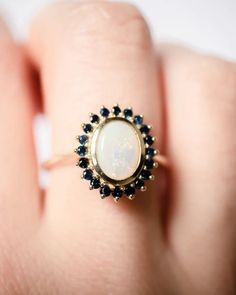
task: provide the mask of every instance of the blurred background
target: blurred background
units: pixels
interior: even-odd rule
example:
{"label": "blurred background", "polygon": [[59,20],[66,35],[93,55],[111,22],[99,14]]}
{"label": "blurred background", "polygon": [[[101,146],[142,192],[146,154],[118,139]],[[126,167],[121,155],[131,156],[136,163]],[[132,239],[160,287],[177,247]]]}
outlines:
{"label": "blurred background", "polygon": [[[151,28],[154,37],[158,40],[165,40],[179,42],[232,60],[236,60],[236,0],[131,0],[130,2],[138,6],[145,16]],[[28,28],[30,21],[40,8],[53,1],[51,0],[0,0],[0,12],[8,21],[16,38],[21,39],[26,37]]]}
{"label": "blurred background", "polygon": [[[230,60],[236,60],[236,0],[130,0],[130,2],[136,5],[142,12],[150,26],[154,39],[158,42],[163,41],[183,43],[187,46],[193,47],[211,54],[217,55]],[[21,41],[26,39],[28,30],[31,20],[40,9],[47,4],[52,2],[52,0],[0,0],[0,13],[8,23],[16,39]],[[38,156],[40,162],[47,160],[50,156],[50,127],[46,119],[43,115],[38,115],[35,121],[35,137]],[[46,186],[48,182],[48,174],[42,170],[39,176],[41,185]],[[67,0],[70,1],[80,1],[76,0]]]}

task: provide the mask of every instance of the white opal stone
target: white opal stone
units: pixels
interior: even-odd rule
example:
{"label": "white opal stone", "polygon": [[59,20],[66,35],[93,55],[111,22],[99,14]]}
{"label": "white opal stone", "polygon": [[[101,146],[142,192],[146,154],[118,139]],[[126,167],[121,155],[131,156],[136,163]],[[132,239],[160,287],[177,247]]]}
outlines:
{"label": "white opal stone", "polygon": [[132,125],[123,120],[112,120],[105,124],[102,128],[99,133],[96,142],[96,159],[98,164],[105,175],[114,180],[120,181],[128,178],[132,176],[139,166],[141,155],[140,140],[138,135],[136,131]]}

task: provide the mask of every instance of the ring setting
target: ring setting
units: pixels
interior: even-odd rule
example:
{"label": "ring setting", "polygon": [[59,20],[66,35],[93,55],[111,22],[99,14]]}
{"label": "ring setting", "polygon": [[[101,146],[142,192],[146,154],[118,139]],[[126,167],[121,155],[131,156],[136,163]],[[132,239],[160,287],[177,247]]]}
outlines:
{"label": "ring setting", "polygon": [[90,122],[82,125],[83,133],[76,137],[79,142],[79,146],[75,150],[77,157],[77,166],[83,169],[82,178],[89,181],[89,189],[99,189],[100,195],[102,199],[111,195],[116,202],[124,196],[132,200],[135,196],[137,191],[146,191],[146,181],[155,179],[151,169],[158,167],[158,163],[154,157],[158,154],[158,150],[152,147],[156,139],[151,134],[151,126],[144,123],[144,119],[142,115],[134,115],[131,107],[122,110],[117,103],[110,110],[102,105],[99,114],[89,114]]}

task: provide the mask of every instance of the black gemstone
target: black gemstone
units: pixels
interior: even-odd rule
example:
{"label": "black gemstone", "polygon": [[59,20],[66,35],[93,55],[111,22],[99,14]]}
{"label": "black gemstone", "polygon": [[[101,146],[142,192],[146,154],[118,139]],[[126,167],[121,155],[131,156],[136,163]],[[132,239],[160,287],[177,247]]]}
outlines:
{"label": "black gemstone", "polygon": [[120,198],[121,197],[123,193],[119,186],[116,186],[113,191],[112,193],[113,197],[118,198]]}
{"label": "black gemstone", "polygon": [[135,183],[135,187],[139,189],[142,189],[140,188],[144,187],[145,184],[143,180],[142,179],[138,179]]}
{"label": "black gemstone", "polygon": [[101,196],[106,197],[110,195],[111,191],[110,187],[107,185],[105,185],[101,187],[100,192]]}
{"label": "black gemstone", "polygon": [[92,123],[97,123],[95,124],[99,123],[99,116],[95,114],[93,114],[92,116],[91,114],[90,121]]}
{"label": "black gemstone", "polygon": [[83,168],[87,168],[89,163],[88,159],[86,158],[80,158],[79,163],[78,162],[79,167]]}
{"label": "black gemstone", "polygon": [[141,174],[142,179],[147,180],[148,180],[151,175],[151,172],[148,170],[143,170]]}
{"label": "black gemstone", "polygon": [[148,148],[146,148],[146,154],[151,157],[153,157],[155,154],[155,149],[154,149],[150,147]]}
{"label": "black gemstone", "polygon": [[146,134],[148,134],[150,130],[150,128],[146,125],[142,125],[140,129],[140,132]]}
{"label": "black gemstone", "polygon": [[75,151],[78,155],[82,156],[86,156],[85,155],[87,152],[87,148],[84,146],[79,146]]}
{"label": "black gemstone", "polygon": [[132,109],[127,109],[129,108],[125,109],[124,110],[123,112],[125,117],[126,118],[132,117],[133,114]]}
{"label": "black gemstone", "polygon": [[79,135],[79,140],[80,144],[84,145],[88,140],[88,136],[86,135],[81,135],[80,137]]}
{"label": "black gemstone", "polygon": [[154,141],[153,137],[149,135],[148,135],[144,138],[144,142],[149,145],[152,145]]}
{"label": "black gemstone", "polygon": [[143,119],[142,116],[138,115],[137,114],[134,118],[134,123],[137,124],[141,125],[143,123]]}
{"label": "black gemstone", "polygon": [[121,111],[120,107],[118,106],[114,106],[112,109],[113,114],[116,116],[118,116]]}
{"label": "black gemstone", "polygon": [[87,133],[91,132],[93,129],[92,125],[90,124],[84,124],[83,127],[84,132]]}
{"label": "black gemstone", "polygon": [[83,174],[83,178],[87,180],[91,180],[93,176],[93,171],[91,169],[87,169],[85,170],[84,170]]}
{"label": "black gemstone", "polygon": [[126,186],[124,191],[127,196],[131,196],[132,194],[132,197],[135,193],[135,188],[131,186]]}
{"label": "black gemstone", "polygon": [[152,169],[154,166],[154,161],[152,159],[148,159],[146,160],[144,165],[145,165],[147,169]]}
{"label": "black gemstone", "polygon": [[100,180],[99,179],[94,177],[94,178],[91,179],[90,184],[93,189],[98,189],[100,186]]}
{"label": "black gemstone", "polygon": [[108,117],[110,112],[107,108],[103,107],[102,109],[101,107],[100,114],[104,117]]}

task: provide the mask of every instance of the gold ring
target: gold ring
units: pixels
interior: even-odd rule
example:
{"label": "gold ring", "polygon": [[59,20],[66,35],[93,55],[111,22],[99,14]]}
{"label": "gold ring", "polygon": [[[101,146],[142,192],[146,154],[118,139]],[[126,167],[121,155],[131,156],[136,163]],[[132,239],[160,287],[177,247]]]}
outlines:
{"label": "gold ring", "polygon": [[155,179],[151,169],[156,168],[160,165],[164,166],[168,166],[168,161],[166,157],[159,154],[158,150],[152,147],[156,139],[150,133],[152,127],[143,123],[143,115],[133,115],[133,108],[126,108],[122,111],[118,104],[115,104],[111,111],[102,105],[99,115],[90,113],[90,123],[82,124],[83,134],[76,137],[80,144],[72,153],[61,155],[56,155],[49,160],[43,163],[43,168],[49,170],[56,167],[67,165],[74,163],[78,166],[83,169],[82,178],[90,182],[89,189],[99,189],[101,198],[104,198],[112,195],[115,201],[118,201],[123,195],[132,200],[135,196],[136,190],[145,191],[146,187],[145,181]]}

